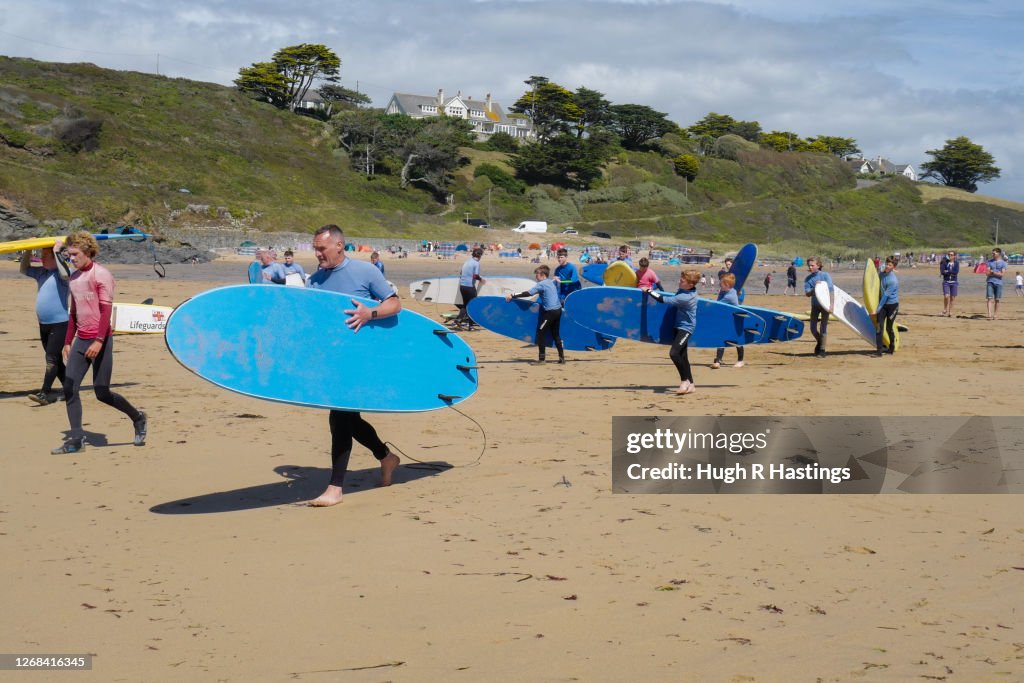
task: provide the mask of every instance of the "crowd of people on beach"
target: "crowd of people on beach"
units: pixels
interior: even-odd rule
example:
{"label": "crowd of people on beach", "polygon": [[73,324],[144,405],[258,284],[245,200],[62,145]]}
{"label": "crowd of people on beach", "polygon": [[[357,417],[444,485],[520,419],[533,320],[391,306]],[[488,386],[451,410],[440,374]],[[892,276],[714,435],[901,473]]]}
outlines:
{"label": "crowd of people on beach", "polygon": [[[52,395],[55,382],[60,383],[69,423],[66,440],[51,453],[72,454],[84,449],[86,434],[82,426],[81,383],[91,367],[95,397],[124,414],[132,423],[135,446],[145,445],[149,427],[148,416],[111,388],[114,340],[111,320],[115,283],[112,273],[97,262],[100,247],[93,235],[81,230],[40,253],[41,266],[32,265],[31,251],[22,254],[20,272],[37,282],[36,311],[45,364],[41,388],[27,397],[35,403],[46,406],[59,400]],[[354,300],[345,323],[355,332],[374,321],[398,315],[402,308],[401,300],[387,279],[379,251],[371,253],[369,262],[347,258],[344,232],[336,225],[325,225],[314,233],[312,244],[319,268],[307,275],[290,250],[284,252],[284,263],[279,263],[272,248],[258,249],[255,264],[259,273],[258,283],[284,285],[290,275],[298,275],[307,287],[363,297],[379,302],[371,307]],[[697,392],[687,347],[698,323],[698,287],[709,279],[696,268],[683,267],[674,293],[665,291],[647,256],[634,265],[629,245],[620,246],[612,262],[623,262],[636,272],[636,286],[658,303],[675,308],[675,335],[668,354],[679,376],[678,396]],[[332,476],[324,492],[309,504],[327,507],[341,502],[345,475],[354,441],[366,446],[381,464],[380,485],[389,485],[400,460],[358,411],[330,410]],[[582,287],[579,269],[569,259],[566,247],[555,250],[558,266],[539,265],[533,272],[536,283],[524,291],[506,294],[506,301],[537,296],[541,305],[536,330],[539,364],[544,362],[549,341],[557,351],[559,364],[567,362],[559,332],[564,300]],[[834,286],[820,256],[806,258],[807,274],[803,282],[803,294],[810,298],[810,331],[815,341],[813,356],[826,357],[829,319],[834,313]],[[880,263],[878,304],[872,312],[876,334],[875,356],[894,353],[900,300],[897,270],[903,258],[893,254]],[[460,287],[463,303],[454,325],[467,330],[476,329],[467,307],[485,280],[480,270],[484,247],[476,245],[460,271]],[[1007,264],[1001,249],[994,247],[985,266],[988,319],[998,319]],[[956,250],[949,250],[938,262],[944,301],[943,316],[952,317],[958,292],[959,260]],[[726,258],[717,275],[717,300],[735,306],[741,305],[731,258]],[[785,294],[797,294],[797,260],[787,267]],[[831,303],[824,306],[814,294],[816,284],[825,282]],[[745,366],[744,345],[736,345],[735,369]],[[1024,275],[1015,273],[1015,295],[1024,297]],[[726,348],[718,348],[710,368],[721,368]],[[766,295],[771,285],[771,272],[763,280]]]}

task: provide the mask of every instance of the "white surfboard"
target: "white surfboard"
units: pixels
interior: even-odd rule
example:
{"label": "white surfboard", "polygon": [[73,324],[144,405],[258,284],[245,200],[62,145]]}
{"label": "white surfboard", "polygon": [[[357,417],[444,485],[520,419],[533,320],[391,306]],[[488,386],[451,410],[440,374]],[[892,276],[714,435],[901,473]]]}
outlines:
{"label": "white surfboard", "polygon": [[112,331],[117,334],[161,334],[165,332],[167,318],[173,310],[173,307],[123,303],[114,302],[113,306],[112,319]]}
{"label": "white surfboard", "polygon": [[305,287],[305,280],[301,274],[297,272],[287,273],[285,280],[286,286],[301,287]]}
{"label": "white surfboard", "polygon": [[[839,319],[853,330],[873,348],[875,347],[875,328],[870,316],[864,306],[843,290],[837,286],[833,286],[834,300],[833,316]],[[821,306],[828,310],[830,301],[828,285],[824,282],[818,282],[815,286],[815,297]]]}
{"label": "white surfboard", "polygon": [[[410,283],[410,291],[413,297],[420,301],[431,303],[451,305],[459,305],[463,303],[460,289],[458,276],[450,276]],[[537,281],[528,278],[512,277],[493,277],[485,279],[484,283],[477,287],[479,296],[503,296],[509,293],[517,293],[530,289]]]}

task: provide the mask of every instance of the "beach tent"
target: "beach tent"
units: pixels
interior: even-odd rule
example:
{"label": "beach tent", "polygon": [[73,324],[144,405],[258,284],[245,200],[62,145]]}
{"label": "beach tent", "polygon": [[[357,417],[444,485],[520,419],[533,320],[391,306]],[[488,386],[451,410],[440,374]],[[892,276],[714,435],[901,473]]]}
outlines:
{"label": "beach tent", "polygon": [[541,249],[541,245],[538,243],[532,243],[528,245],[528,249],[534,250],[538,250]]}
{"label": "beach tent", "polygon": [[464,252],[468,251],[468,246],[465,244],[460,244],[454,249],[458,252]]}
{"label": "beach tent", "polygon": [[346,243],[345,247],[345,251],[355,251],[356,249],[355,245],[350,243]]}
{"label": "beach tent", "polygon": [[257,245],[255,242],[248,240],[242,242],[239,246],[242,247],[256,247]]}
{"label": "beach tent", "polygon": [[368,245],[360,245],[357,249],[358,252],[371,252],[375,250],[370,246]]}
{"label": "beach tent", "polygon": [[800,267],[804,265],[804,260],[803,258],[798,256],[793,259],[793,264],[798,267]]}
{"label": "beach tent", "polygon": [[565,243],[559,242],[557,242],[552,244],[550,248],[553,250],[557,250],[566,247]]}
{"label": "beach tent", "polygon": [[974,274],[981,274],[985,275],[988,271],[988,267],[986,262],[983,261],[978,263],[974,270]]}

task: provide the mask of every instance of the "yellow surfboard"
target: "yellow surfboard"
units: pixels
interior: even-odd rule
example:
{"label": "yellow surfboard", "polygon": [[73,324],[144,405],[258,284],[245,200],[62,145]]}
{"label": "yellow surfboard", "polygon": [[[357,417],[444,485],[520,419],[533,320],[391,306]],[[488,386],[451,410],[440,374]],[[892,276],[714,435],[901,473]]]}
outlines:
{"label": "yellow surfboard", "polygon": [[[874,313],[878,308],[880,297],[880,279],[878,271],[874,264],[873,260],[869,258],[866,261],[863,282],[863,294],[865,306],[874,319]],[[900,344],[900,331],[898,325],[894,327],[894,338],[892,346],[898,351]],[[886,348],[890,345],[888,332],[883,325],[882,330],[882,343]],[[876,328],[878,323],[876,319]]]}
{"label": "yellow surfboard", "polygon": [[612,286],[635,287],[637,283],[637,276],[635,271],[624,261],[616,261],[608,265],[603,276],[603,281],[605,285]]}
{"label": "yellow surfboard", "polygon": [[0,243],[0,254],[30,250],[52,248],[57,240],[65,241],[66,237],[62,236],[52,236],[50,237],[40,237],[30,238]]}

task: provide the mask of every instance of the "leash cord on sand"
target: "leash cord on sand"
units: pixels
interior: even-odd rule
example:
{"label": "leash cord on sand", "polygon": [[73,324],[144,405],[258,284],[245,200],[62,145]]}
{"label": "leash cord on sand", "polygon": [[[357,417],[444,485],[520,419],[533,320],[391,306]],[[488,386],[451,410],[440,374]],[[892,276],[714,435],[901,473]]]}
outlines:
{"label": "leash cord on sand", "polygon": [[[456,465],[423,462],[405,453],[390,441],[386,441],[385,444],[400,454],[408,460],[419,464],[417,465],[404,465],[412,469],[425,469],[439,471],[454,468]],[[447,407],[463,416],[477,426],[483,438],[482,446],[475,460],[465,465],[460,465],[463,467],[475,466],[479,464],[487,447],[487,437],[486,432],[480,423],[476,420],[452,405]]]}

